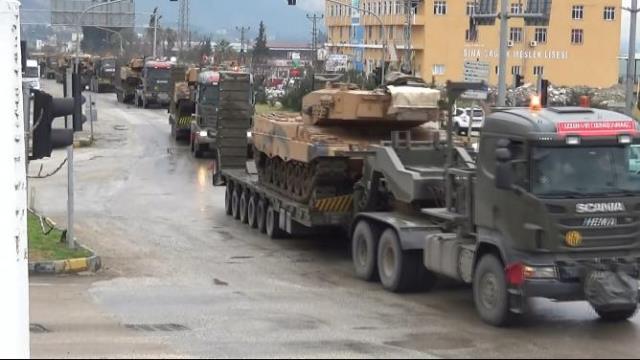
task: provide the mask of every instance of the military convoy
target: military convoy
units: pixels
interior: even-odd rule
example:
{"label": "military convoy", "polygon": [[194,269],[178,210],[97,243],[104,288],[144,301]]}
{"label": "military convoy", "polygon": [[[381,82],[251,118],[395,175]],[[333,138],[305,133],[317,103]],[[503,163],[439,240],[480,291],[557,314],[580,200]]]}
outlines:
{"label": "military convoy", "polygon": [[422,124],[436,119],[438,94],[416,79],[401,78],[372,93],[340,86],[306,95],[301,116],[285,117],[278,115],[257,116],[254,122],[255,166],[231,167],[220,164],[213,176],[226,183],[225,212],[274,238],[290,234],[318,233],[323,228],[343,228],[350,236],[355,274],[366,281],[380,281],[385,289],[396,292],[432,289],[440,276],[471,284],[476,311],[485,322],[498,326],[506,325],[528,310],[528,298],[541,297],[561,301],[587,300],[602,319],[616,321],[630,318],[637,310],[640,269],[640,221],[635,214],[640,207],[640,175],[629,167],[630,146],[640,143],[640,133],[633,119],[613,112],[584,108],[562,108],[500,109],[488,116],[477,153],[452,144],[452,131],[447,131],[447,141]]}

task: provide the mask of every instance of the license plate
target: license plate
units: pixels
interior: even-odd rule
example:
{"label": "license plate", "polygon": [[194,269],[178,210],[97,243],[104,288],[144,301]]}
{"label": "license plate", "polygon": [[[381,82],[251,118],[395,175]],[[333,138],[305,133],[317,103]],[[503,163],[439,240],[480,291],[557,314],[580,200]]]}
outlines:
{"label": "license plate", "polygon": [[605,217],[593,217],[591,218],[585,218],[583,221],[583,226],[588,227],[612,227],[617,225],[617,218]]}

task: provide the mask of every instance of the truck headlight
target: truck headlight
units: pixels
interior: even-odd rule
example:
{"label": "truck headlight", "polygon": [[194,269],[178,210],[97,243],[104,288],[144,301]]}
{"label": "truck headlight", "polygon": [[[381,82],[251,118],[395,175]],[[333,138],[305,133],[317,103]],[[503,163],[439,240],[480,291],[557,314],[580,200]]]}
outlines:
{"label": "truck headlight", "polygon": [[525,278],[530,279],[553,279],[557,278],[557,272],[555,267],[553,266],[533,267],[535,266],[524,266],[524,272]]}
{"label": "truck headlight", "polygon": [[208,132],[206,131],[200,131],[199,134],[200,137],[206,137],[208,136]]}
{"label": "truck headlight", "polygon": [[251,131],[247,131],[247,138],[250,139],[252,138],[252,133]]}
{"label": "truck headlight", "polygon": [[581,142],[581,138],[578,136],[567,136],[566,139],[566,144],[569,145],[579,145]]}

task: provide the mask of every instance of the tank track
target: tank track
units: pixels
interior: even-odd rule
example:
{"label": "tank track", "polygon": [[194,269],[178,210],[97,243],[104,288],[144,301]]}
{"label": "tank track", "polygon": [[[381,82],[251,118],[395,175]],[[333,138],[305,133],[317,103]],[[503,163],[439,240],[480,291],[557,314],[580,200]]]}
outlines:
{"label": "tank track", "polygon": [[321,158],[308,163],[293,160],[285,161],[278,157],[271,158],[262,153],[255,151],[255,158],[260,182],[275,191],[295,201],[307,204],[313,199],[336,196],[349,193],[352,186],[352,182],[349,177],[348,158]]}

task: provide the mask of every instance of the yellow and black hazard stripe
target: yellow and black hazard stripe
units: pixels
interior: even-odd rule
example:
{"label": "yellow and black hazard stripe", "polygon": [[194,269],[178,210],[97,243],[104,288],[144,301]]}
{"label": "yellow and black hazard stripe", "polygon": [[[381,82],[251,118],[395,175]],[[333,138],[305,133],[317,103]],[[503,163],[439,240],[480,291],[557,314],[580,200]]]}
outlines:
{"label": "yellow and black hazard stripe", "polygon": [[178,122],[178,126],[181,127],[189,127],[192,119],[190,115],[186,116],[183,116],[179,117]]}
{"label": "yellow and black hazard stripe", "polygon": [[352,195],[344,195],[342,196],[332,197],[328,198],[318,199],[314,200],[314,204],[313,208],[318,211],[325,212],[348,212],[352,210],[353,202]]}

